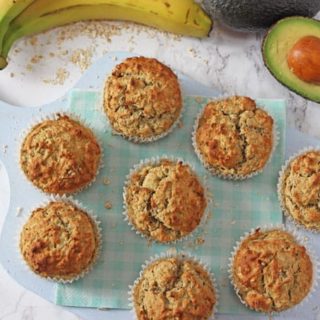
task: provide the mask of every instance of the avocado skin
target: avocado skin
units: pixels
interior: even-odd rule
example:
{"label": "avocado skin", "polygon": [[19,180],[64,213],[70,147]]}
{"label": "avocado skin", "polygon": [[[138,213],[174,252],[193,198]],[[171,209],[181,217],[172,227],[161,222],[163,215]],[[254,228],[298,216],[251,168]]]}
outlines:
{"label": "avocado skin", "polygon": [[204,0],[204,7],[211,17],[219,20],[231,28],[246,31],[255,31],[265,29],[269,27],[280,19],[290,16],[298,16],[314,17],[320,10],[320,0]]}
{"label": "avocado skin", "polygon": [[298,16],[294,16],[286,18],[280,20],[271,26],[265,35],[262,42],[261,49],[263,60],[265,66],[276,80],[281,84],[298,95],[308,100],[320,103],[320,95],[317,97],[313,98],[307,95],[297,87],[287,85],[284,81],[281,80],[275,72],[269,65],[266,55],[265,45],[269,35],[273,30],[273,29],[278,27],[279,23],[280,25],[282,21],[288,20],[301,19],[312,21],[313,21],[320,24],[320,21],[315,19]]}

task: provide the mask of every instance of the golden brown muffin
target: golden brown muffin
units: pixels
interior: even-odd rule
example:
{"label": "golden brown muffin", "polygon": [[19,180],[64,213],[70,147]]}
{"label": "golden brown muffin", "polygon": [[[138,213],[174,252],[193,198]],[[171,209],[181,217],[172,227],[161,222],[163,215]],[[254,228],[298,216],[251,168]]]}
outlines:
{"label": "golden brown muffin", "polygon": [[313,279],[313,267],[309,256],[304,247],[298,244],[293,236],[285,231],[275,229],[267,231],[261,231],[257,229],[254,234],[250,235],[242,241],[234,257],[232,268],[232,274],[233,282],[238,293],[242,300],[251,308],[255,310],[267,313],[283,311],[297,304],[303,300],[310,291]]}
{"label": "golden brown muffin", "polygon": [[253,173],[262,170],[271,155],[273,144],[273,119],[263,110],[257,107],[255,101],[247,97],[234,96],[223,100],[210,102],[206,106],[199,120],[195,135],[195,144],[202,161],[206,166],[217,174],[225,177],[244,178]]}
{"label": "golden brown muffin", "polygon": [[186,260],[178,257],[174,258],[159,259],[150,264],[143,272],[141,277],[133,289],[133,302],[136,315],[138,320],[204,320],[210,317],[216,304],[216,295],[214,287],[210,277],[206,270],[199,264],[191,260]]}
{"label": "golden brown muffin", "polygon": [[114,130],[127,138],[131,138],[136,142],[142,142],[151,138],[159,138],[170,129],[179,117],[182,107],[182,101],[180,87],[176,76],[171,69],[155,59],[142,57],[127,58],[124,62],[117,65],[108,79],[105,86],[104,99],[104,109],[108,117],[110,123]]}
{"label": "golden brown muffin", "polygon": [[96,259],[99,246],[99,236],[97,226],[91,217],[85,212],[69,203],[58,201],[54,201],[45,206],[34,210],[24,226],[20,236],[20,250],[24,259],[28,265],[34,272],[43,277],[52,278],[58,280],[71,280],[85,272],[93,263]]}
{"label": "golden brown muffin", "polygon": [[100,146],[91,130],[65,115],[57,114],[56,119],[52,120],[46,120],[34,126],[24,139],[20,152],[20,165],[25,174],[30,181],[44,192],[62,195],[77,192],[92,182],[96,175],[100,166],[101,152]]}
{"label": "golden brown muffin", "polygon": [[181,162],[175,162],[167,159],[163,159],[158,162],[144,165],[132,174],[125,188],[125,203],[129,220],[137,230],[147,237],[160,242],[167,242],[176,240],[192,232],[198,225],[204,213],[207,204],[204,189],[196,176],[188,165]]}
{"label": "golden brown muffin", "polygon": [[291,161],[280,178],[280,195],[282,204],[285,212],[293,218],[296,222],[309,229],[320,232],[320,151],[306,151]]}

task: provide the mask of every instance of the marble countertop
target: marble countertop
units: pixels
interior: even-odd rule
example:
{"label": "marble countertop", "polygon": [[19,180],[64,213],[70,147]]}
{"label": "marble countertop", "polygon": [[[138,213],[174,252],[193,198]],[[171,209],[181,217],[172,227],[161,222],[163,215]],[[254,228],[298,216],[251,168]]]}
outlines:
{"label": "marble countertop", "polygon": [[[52,101],[61,96],[75,84],[82,74],[94,61],[108,52],[117,51],[128,51],[143,55],[155,57],[177,70],[200,82],[217,89],[226,94],[248,95],[254,98],[283,98],[287,99],[289,125],[320,139],[320,105],[301,98],[284,87],[273,78],[263,64],[260,48],[264,33],[239,33],[228,30],[216,24],[208,38],[202,40],[178,37],[151,29],[127,23],[105,22],[93,22],[89,23],[80,23],[51,31],[41,35],[19,41],[11,52],[11,62],[5,70],[0,72],[0,99],[17,106],[38,106]],[[0,320],[14,320],[18,319],[33,320],[48,319],[74,320],[79,318],[63,308],[56,306],[25,290],[12,280],[0,266]],[[7,206],[5,199],[7,192],[6,187],[0,184],[0,228],[3,222]],[[320,320],[319,310],[310,313],[310,319]],[[0,180],[3,179],[3,172],[0,166]],[[232,319],[225,317],[219,317],[219,319]]]}

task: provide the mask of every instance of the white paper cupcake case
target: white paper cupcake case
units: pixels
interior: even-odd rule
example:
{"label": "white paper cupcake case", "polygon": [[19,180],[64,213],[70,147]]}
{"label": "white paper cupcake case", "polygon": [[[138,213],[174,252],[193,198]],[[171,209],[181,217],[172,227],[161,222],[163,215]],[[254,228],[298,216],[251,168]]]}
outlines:
{"label": "white paper cupcake case", "polygon": [[[205,160],[197,146],[196,139],[196,133],[199,123],[201,117],[204,111],[206,104],[200,111],[197,115],[195,122],[193,126],[192,137],[192,144],[195,152],[198,158],[204,167],[213,175],[223,179],[240,181],[248,179],[259,174],[263,172],[263,171],[271,161],[277,146],[280,139],[279,133],[277,127],[276,119],[272,116],[270,114],[265,108],[257,104],[256,107],[261,109],[265,111],[273,120],[273,140],[272,149],[270,153],[269,157],[265,164],[261,169],[251,173],[245,176],[241,176],[234,174],[223,174],[208,164]],[[216,102],[224,100],[232,96],[227,95],[223,95],[216,98],[210,99],[210,102]]]}
{"label": "white paper cupcake case", "polygon": [[291,312],[296,310],[308,302],[316,290],[318,286],[318,281],[320,274],[320,263],[314,251],[307,246],[302,236],[298,234],[296,230],[290,227],[286,227],[282,224],[268,224],[263,226],[254,228],[247,232],[238,240],[233,248],[231,255],[229,259],[228,270],[228,276],[236,294],[243,305],[252,310],[259,313],[263,313],[252,308],[244,301],[240,295],[233,278],[233,264],[235,256],[244,240],[255,233],[258,228],[262,232],[273,230],[282,230],[287,232],[293,235],[298,244],[305,247],[308,255],[309,256],[313,266],[313,270],[312,283],[310,290],[306,297],[298,304],[290,308],[283,311],[274,311],[270,313],[274,315],[279,314],[284,314],[287,312]]}
{"label": "white paper cupcake case", "polygon": [[133,285],[129,285],[128,297],[129,303],[129,307],[132,315],[135,320],[138,320],[136,314],[134,306],[134,300],[133,296],[135,287],[141,279],[146,268],[153,263],[158,260],[162,260],[170,258],[176,258],[181,259],[185,261],[191,261],[196,263],[202,267],[206,271],[209,276],[215,292],[216,302],[213,308],[211,316],[208,319],[212,320],[215,319],[215,315],[218,311],[219,297],[219,292],[214,274],[211,271],[208,265],[203,262],[199,259],[185,252],[173,253],[169,250],[166,252],[164,252],[159,255],[152,256],[147,260],[143,264],[140,272],[138,278],[134,281]]}
{"label": "white paper cupcake case", "polygon": [[301,223],[294,218],[287,209],[282,195],[282,186],[284,182],[285,174],[286,169],[287,169],[293,160],[302,155],[311,151],[315,151],[320,152],[320,147],[314,147],[310,146],[302,149],[296,153],[293,154],[285,163],[282,167],[279,173],[279,177],[277,187],[278,198],[282,211],[288,220],[293,223],[296,227],[305,229],[306,230],[313,233],[318,234],[320,233],[320,229],[318,230],[314,228],[309,228],[302,223]]}
{"label": "white paper cupcake case", "polygon": [[95,181],[104,165],[103,158],[104,160],[104,151],[102,143],[95,133],[93,128],[83,119],[78,115],[72,112],[62,110],[60,111],[56,111],[50,114],[44,115],[40,117],[37,117],[31,120],[31,121],[19,136],[17,147],[16,160],[25,181],[45,195],[54,195],[59,196],[59,194],[51,193],[43,191],[41,188],[33,184],[31,180],[28,179],[22,168],[20,160],[20,152],[24,141],[26,137],[31,131],[34,127],[44,121],[51,120],[58,120],[58,115],[67,116],[72,119],[78,122],[85,127],[90,130],[91,130],[96,140],[99,145],[101,153],[100,158],[100,163],[97,170],[94,178],[88,183],[75,192],[69,193],[67,194],[68,196],[75,195],[90,187]]}
{"label": "white paper cupcake case", "polygon": [[[96,263],[101,253],[102,245],[102,231],[100,226],[100,222],[97,217],[92,211],[88,209],[84,206],[78,201],[69,196],[64,195],[62,196],[57,196],[51,195],[44,201],[32,209],[27,216],[24,217],[23,221],[21,221],[15,241],[17,245],[18,254],[22,263],[28,271],[30,271],[35,275],[42,279],[56,282],[64,284],[69,284],[73,282],[82,278],[91,271],[93,267]],[[78,275],[70,279],[63,279],[56,277],[45,277],[35,272],[31,268],[26,262],[20,250],[20,237],[23,227],[30,217],[33,211],[37,209],[42,208],[46,206],[52,202],[60,201],[69,204],[70,204],[83,211],[88,215],[93,222],[97,233],[97,239],[98,243],[95,255],[92,260],[90,264]]]}
{"label": "white paper cupcake case", "polygon": [[[143,159],[139,163],[134,165],[130,170],[128,175],[126,176],[123,188],[123,214],[125,222],[127,222],[132,231],[151,242],[152,243],[157,243],[169,245],[174,245],[180,243],[194,240],[197,236],[201,235],[198,233],[205,229],[206,222],[207,222],[210,216],[210,206],[213,201],[213,196],[209,192],[207,184],[203,179],[201,179],[195,170],[193,165],[179,157],[163,155],[155,157]],[[165,242],[161,242],[151,238],[139,231],[131,222],[128,215],[128,211],[126,203],[126,191],[129,184],[131,176],[137,171],[143,167],[152,164],[156,164],[165,159],[175,162],[181,162],[189,166],[192,172],[197,178],[204,190],[204,196],[206,200],[207,205],[198,225],[195,228],[195,229],[188,234],[178,239],[171,241]]]}

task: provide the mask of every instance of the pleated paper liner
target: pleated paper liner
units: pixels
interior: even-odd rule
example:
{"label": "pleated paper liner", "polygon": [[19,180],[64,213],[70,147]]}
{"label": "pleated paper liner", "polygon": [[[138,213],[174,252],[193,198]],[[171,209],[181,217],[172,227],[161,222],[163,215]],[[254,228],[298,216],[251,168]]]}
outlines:
{"label": "pleated paper liner", "polygon": [[[92,269],[99,258],[101,252],[102,242],[102,231],[100,226],[100,222],[95,215],[78,201],[70,197],[64,196],[55,196],[51,195],[48,199],[44,201],[30,211],[29,215],[25,217],[21,223],[20,228],[18,228],[16,238],[17,248],[19,252],[19,256],[21,261],[24,265],[26,269],[43,279],[65,284],[69,284],[86,276]],[[60,277],[46,277],[34,271],[28,264],[25,260],[20,250],[20,235],[24,226],[27,222],[31,215],[34,210],[45,207],[53,202],[61,202],[72,205],[86,214],[90,219],[93,224],[96,235],[97,246],[91,261],[88,266],[84,268],[80,274],[74,276],[67,279]]]}

